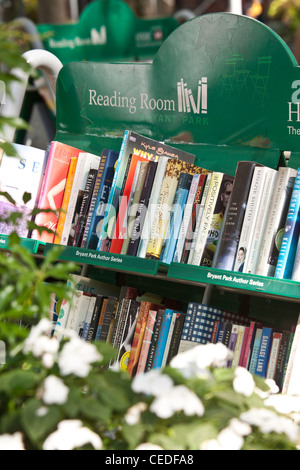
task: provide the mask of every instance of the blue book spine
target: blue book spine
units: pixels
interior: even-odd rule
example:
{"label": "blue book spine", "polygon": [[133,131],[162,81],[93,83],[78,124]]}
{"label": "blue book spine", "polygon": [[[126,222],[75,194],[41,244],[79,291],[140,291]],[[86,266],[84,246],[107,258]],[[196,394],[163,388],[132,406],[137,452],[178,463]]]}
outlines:
{"label": "blue book spine", "polygon": [[171,211],[170,218],[169,229],[165,246],[162,251],[161,261],[165,263],[170,264],[173,258],[174,253],[182,220],[185,206],[188,196],[189,190],[192,180],[192,175],[187,173],[181,173],[173,203]]}
{"label": "blue book spine", "polygon": [[96,249],[98,244],[100,233],[101,221],[103,221],[105,210],[106,204],[108,201],[114,175],[115,164],[117,160],[118,156],[118,152],[109,149],[106,158],[105,165],[103,169],[103,174],[95,200],[92,199],[91,205],[94,209],[91,214],[91,218],[89,231],[87,236],[86,245],[87,249]]}
{"label": "blue book spine", "polygon": [[162,363],[165,348],[168,335],[174,310],[168,309],[166,309],[165,312],[159,336],[156,350],[153,363],[153,369],[156,368],[160,368]]}
{"label": "blue book spine", "polygon": [[271,328],[264,327],[262,330],[262,334],[260,344],[257,361],[255,372],[256,375],[258,375],[262,377],[266,377],[268,363],[270,351],[271,350],[272,338],[272,334],[273,332]]}
{"label": "blue book spine", "polygon": [[300,230],[300,168],[298,168],[291,198],[282,239],[279,253],[274,277],[281,279],[291,279]]}
{"label": "blue book spine", "polygon": [[126,147],[129,133],[129,131],[125,131],[115,170],[113,179],[103,219],[97,247],[97,250],[102,251],[107,251],[109,248],[109,242],[108,237],[113,234],[114,223],[112,227],[111,221],[116,221],[117,211],[118,207],[116,207],[119,197],[121,190],[122,182],[122,178],[126,168],[127,161],[122,158]]}
{"label": "blue book spine", "polygon": [[253,346],[251,353],[251,357],[249,367],[249,372],[253,374],[255,373],[257,362],[260,345],[261,338],[262,334],[262,329],[257,329],[254,341]]}

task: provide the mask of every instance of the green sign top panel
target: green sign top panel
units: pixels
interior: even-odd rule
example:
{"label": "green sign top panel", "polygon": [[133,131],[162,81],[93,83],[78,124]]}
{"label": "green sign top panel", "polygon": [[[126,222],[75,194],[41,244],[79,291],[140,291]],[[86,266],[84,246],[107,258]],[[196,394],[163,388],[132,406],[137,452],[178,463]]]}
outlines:
{"label": "green sign top panel", "polygon": [[87,5],[80,16],[79,22],[74,24],[43,24],[37,26],[46,50],[50,51],[64,63],[81,60],[94,61],[140,59],[153,57],[167,36],[178,26],[178,22],[172,17],[149,19],[138,19],[127,4],[119,0],[96,0]]}
{"label": "green sign top panel", "polygon": [[127,128],[144,135],[176,145],[184,145],[197,155],[197,146],[205,144],[287,150],[299,150],[300,128],[300,75],[296,60],[283,40],[267,26],[251,18],[227,13],[216,13],[195,18],[178,27],[165,41],[154,58],[153,63],[78,63],[66,64],[60,72],[57,83],[57,138],[79,145],[101,145],[105,139],[113,140],[121,137]]}

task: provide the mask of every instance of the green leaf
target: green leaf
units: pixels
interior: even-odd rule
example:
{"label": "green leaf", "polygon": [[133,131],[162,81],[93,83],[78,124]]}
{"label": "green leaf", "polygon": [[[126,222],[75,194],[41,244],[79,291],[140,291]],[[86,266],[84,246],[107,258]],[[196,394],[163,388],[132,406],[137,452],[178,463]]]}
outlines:
{"label": "green leaf", "polygon": [[80,406],[81,411],[86,418],[90,420],[96,420],[104,423],[110,418],[111,414],[111,409],[107,406],[99,402],[99,400],[94,398],[87,397],[83,397],[81,401],[81,408]]}
{"label": "green leaf", "polygon": [[47,407],[39,401],[35,399],[31,399],[33,400],[29,400],[23,408],[21,413],[21,417],[22,423],[26,432],[31,440],[36,444],[41,444],[48,435],[56,430],[57,425],[62,418],[62,414],[61,409],[57,406],[49,406]]}
{"label": "green leaf", "polygon": [[0,391],[4,391],[10,395],[16,394],[21,395],[26,391],[34,389],[39,380],[37,374],[31,371],[18,370],[14,370],[6,373],[0,374]]}

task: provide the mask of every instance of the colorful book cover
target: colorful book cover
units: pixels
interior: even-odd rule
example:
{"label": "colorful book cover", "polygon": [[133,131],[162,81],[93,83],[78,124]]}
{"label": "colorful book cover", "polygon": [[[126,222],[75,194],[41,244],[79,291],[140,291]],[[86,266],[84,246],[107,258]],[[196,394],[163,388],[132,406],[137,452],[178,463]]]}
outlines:
{"label": "colorful book cover", "polygon": [[283,233],[280,249],[276,266],[274,277],[280,279],[291,279],[295,259],[298,240],[300,232],[300,168],[298,168],[292,193]]}
{"label": "colorful book cover", "polygon": [[181,173],[179,177],[174,199],[171,209],[169,220],[169,224],[165,238],[160,256],[160,260],[165,263],[170,264],[172,261],[175,249],[176,244],[178,239],[179,232],[183,217],[185,207],[193,177],[190,173]]}
{"label": "colorful book cover", "polygon": [[[189,258],[189,254],[191,249],[194,235],[198,216],[199,212],[203,211],[205,203],[201,204],[202,198],[206,187],[208,191],[209,184],[210,183],[206,184],[206,180],[211,178],[211,174],[209,175],[204,174],[200,174],[200,177],[195,197],[192,209],[191,217],[188,225],[181,256],[176,262],[187,263]],[[205,200],[204,196],[203,200]]]}
{"label": "colorful book cover", "polygon": [[91,342],[95,340],[97,329],[99,319],[103,302],[105,301],[103,300],[108,298],[103,295],[99,294],[97,294],[94,308],[87,337],[86,342]]}
{"label": "colorful book cover", "polygon": [[95,336],[95,341],[99,341],[100,340],[100,336],[103,323],[103,321],[105,314],[108,302],[108,297],[104,297],[101,307],[100,313],[98,318],[98,322],[96,327]]}
{"label": "colorful book cover", "polygon": [[96,249],[98,242],[105,209],[109,194],[113,179],[115,168],[119,153],[110,149],[103,149],[101,153],[101,158],[90,206],[86,224],[86,228],[83,236],[82,245],[83,248]]}
{"label": "colorful book cover", "polygon": [[123,325],[124,325],[123,320],[123,316],[127,311],[126,302],[130,299],[135,301],[139,292],[134,288],[125,285],[121,287],[119,295],[118,310],[117,310],[112,341],[113,346],[117,350],[119,350],[121,342]]}
{"label": "colorful book cover", "polygon": [[103,320],[99,337],[99,341],[107,341],[111,324],[114,318],[115,313],[118,302],[118,298],[110,296],[108,296],[106,308]]}
{"label": "colorful book cover", "polygon": [[119,197],[122,187],[128,160],[130,155],[136,154],[152,160],[158,160],[159,157],[164,156],[175,159],[185,160],[189,162],[194,162],[195,156],[187,152],[177,149],[165,144],[149,138],[140,135],[129,130],[125,131],[115,172],[111,190],[103,223],[97,249],[101,251],[108,251],[114,232],[116,220],[119,208]]}
{"label": "colorful book cover", "polygon": [[161,368],[165,367],[167,363],[167,359],[169,354],[170,346],[172,339],[173,335],[178,312],[173,312],[169,329],[168,334],[165,345],[163,356],[161,363]]}
{"label": "colorful book cover", "polygon": [[248,198],[247,205],[243,222],[240,236],[238,254],[242,247],[244,255],[242,259],[242,263],[240,264],[240,259],[237,253],[234,266],[234,271],[246,272],[246,264],[249,257],[250,247],[254,234],[258,211],[261,204],[261,199],[263,191],[265,178],[267,174],[268,168],[266,167],[257,166],[254,170]]}
{"label": "colorful book cover", "polygon": [[297,171],[288,167],[279,167],[274,187],[273,196],[269,209],[266,225],[260,251],[258,263],[255,274],[269,276],[274,276],[282,238],[283,232],[292,193],[292,191]]}
{"label": "colorful book cover", "polygon": [[128,206],[135,173],[137,168],[137,162],[147,162],[148,159],[139,155],[134,154],[131,158],[129,167],[123,191],[121,195],[121,201],[119,209],[115,227],[114,232],[109,251],[112,253],[120,253],[125,238],[127,233],[127,228]]}
{"label": "colorful book cover", "polygon": [[66,215],[70,198],[73,183],[77,164],[78,158],[76,157],[71,157],[71,159],[65,188],[64,195],[61,207],[61,211],[59,215],[59,218],[55,235],[54,242],[56,244],[60,244],[63,229],[66,217]]}
{"label": "colorful book cover", "polygon": [[150,161],[147,167],[145,179],[137,209],[135,218],[131,232],[130,239],[127,251],[127,255],[132,256],[136,256],[141,237],[142,232],[148,208],[149,201],[152,189],[152,187],[155,177],[158,163],[154,161]]}
{"label": "colorful book cover", "polygon": [[154,330],[157,312],[156,310],[149,310],[146,327],[144,335],[143,342],[140,353],[137,369],[136,374],[144,372],[146,364],[150,346]]}
{"label": "colorful book cover", "polygon": [[227,203],[231,195],[233,184],[233,177],[229,175],[219,172],[213,172],[206,200],[196,241],[192,259],[190,263],[194,265],[211,267],[222,224]]}
{"label": "colorful book cover", "polygon": [[186,236],[191,218],[192,214],[192,211],[199,183],[201,175],[196,173],[193,177],[183,215],[182,221],[179,232],[175,250],[173,257],[173,262],[179,263],[181,259],[182,254]]}
{"label": "colorful book cover", "polygon": [[180,174],[183,172],[188,173],[192,172],[195,173],[209,172],[201,167],[194,166],[182,161],[172,160],[168,162],[162,184],[158,203],[149,241],[147,249],[146,258],[155,259],[159,259],[168,226],[170,214],[170,210],[172,206]]}
{"label": "colorful book cover", "polygon": [[130,355],[127,369],[127,373],[132,377],[135,376],[137,368],[140,353],[143,341],[149,310],[154,308],[154,305],[149,302],[142,301],[140,305],[138,316],[134,333]]}
{"label": "colorful book cover", "polygon": [[252,321],[245,336],[245,346],[240,358],[239,365],[248,369],[248,367],[250,360],[251,356],[251,352],[253,347],[257,325],[255,321]]}
{"label": "colorful book cover", "polygon": [[55,212],[42,212],[36,215],[35,220],[35,224],[41,227],[45,227],[53,231],[53,233],[49,233],[44,230],[40,235],[37,230],[34,230],[32,238],[42,241],[42,242],[53,243],[58,221],[59,215],[56,210],[61,208],[71,159],[72,156],[78,157],[80,150],[65,144],[55,141],[51,142],[45,173],[38,203],[38,209],[51,209]]}
{"label": "colorful book cover", "polygon": [[258,164],[251,161],[241,161],[238,162],[235,174],[233,187],[230,199],[227,205],[226,212],[222,226],[221,232],[214,258],[213,260],[212,267],[227,270],[233,270],[236,255],[239,244],[239,238],[244,217],[251,183],[254,170]]}
{"label": "colorful book cover", "polygon": [[272,337],[273,331],[272,329],[267,327],[263,327],[262,332],[260,344],[258,352],[257,363],[256,362],[255,374],[260,376],[262,377],[266,377],[267,369],[269,358],[272,341]]}
{"label": "colorful book cover", "polygon": [[83,195],[88,175],[91,168],[98,169],[100,161],[100,156],[80,151],[75,172],[74,178],[67,211],[60,243],[62,245],[72,245],[74,235],[81,203],[80,202],[80,195]]}
{"label": "colorful book cover", "polygon": [[170,327],[172,318],[174,311],[170,309],[165,309],[164,317],[163,320],[159,336],[155,353],[152,367],[153,369],[161,367],[162,363],[167,340],[168,334]]}
{"label": "colorful book cover", "polygon": [[128,306],[123,317],[124,319],[122,322],[120,329],[120,339],[118,342],[118,351],[117,362],[121,370],[127,371],[134,335],[136,325],[138,317],[140,305],[139,301],[131,299],[127,299],[128,301]]}

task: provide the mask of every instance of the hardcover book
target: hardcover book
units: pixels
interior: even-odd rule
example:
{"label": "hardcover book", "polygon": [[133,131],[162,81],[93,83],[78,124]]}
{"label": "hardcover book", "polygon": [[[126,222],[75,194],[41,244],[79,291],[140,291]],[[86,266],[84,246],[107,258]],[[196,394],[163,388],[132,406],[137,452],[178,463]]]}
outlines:
{"label": "hardcover book", "polygon": [[248,199],[249,191],[254,170],[258,164],[251,161],[242,161],[238,162],[235,174],[233,187],[230,199],[227,205],[225,217],[222,226],[222,228],[215,255],[213,260],[212,267],[227,270],[233,270],[239,243],[240,234]]}
{"label": "hardcover book", "polygon": [[257,362],[256,365],[255,374],[260,376],[262,377],[266,377],[269,358],[271,348],[273,331],[272,330],[272,329],[267,327],[263,327],[262,332],[260,344],[258,352]]}
{"label": "hardcover book", "polygon": [[131,155],[136,154],[152,160],[157,160],[162,156],[166,156],[178,160],[184,160],[193,163],[195,156],[189,153],[140,135],[134,132],[126,130],[124,134],[115,173],[107,205],[108,209],[105,213],[104,221],[102,227],[98,244],[97,249],[101,251],[108,251],[114,232],[119,206],[119,198],[121,191],[128,160]]}
{"label": "hardcover book", "polygon": [[40,235],[37,230],[34,230],[32,237],[43,242],[53,243],[57,226],[59,215],[56,211],[61,208],[71,159],[72,156],[78,157],[80,150],[60,142],[54,141],[51,143],[41,190],[38,202],[38,209],[51,209],[55,212],[42,212],[36,215],[35,220],[36,225],[47,228],[53,231],[53,233],[49,233],[44,230]]}
{"label": "hardcover book", "polygon": [[[31,211],[36,206],[42,185],[43,177],[48,157],[48,153],[42,150],[29,146],[18,144],[13,144],[14,148],[18,155],[14,156],[7,155],[4,151],[1,156],[0,165],[0,191],[8,193],[15,200],[15,205],[10,203],[4,196],[0,196],[1,216],[8,217],[12,212],[17,212],[23,215],[16,224],[1,222],[1,234],[9,235],[14,229],[22,237],[29,237],[29,230],[26,223],[31,220]],[[25,204],[23,198],[24,193],[30,193],[31,199]]]}
{"label": "hardcover book", "polygon": [[300,231],[300,169],[298,169],[294,184],[289,206],[285,224],[279,253],[275,271],[274,277],[280,279],[290,279],[292,275],[296,252]]}
{"label": "hardcover book", "polygon": [[274,276],[278,257],[286,218],[297,171],[288,167],[279,167],[274,187],[273,197],[269,209],[264,235],[261,246],[258,265],[257,264],[256,275]]}
{"label": "hardcover book", "polygon": [[68,174],[65,188],[64,195],[61,207],[61,212],[60,212],[56,231],[54,241],[55,244],[60,244],[67,211],[69,203],[72,187],[75,175],[76,168],[78,159],[77,157],[71,157],[71,159]]}
{"label": "hardcover book", "polygon": [[219,172],[213,172],[199,228],[191,261],[189,259],[189,264],[211,267],[221,228],[227,203],[231,195],[233,184],[233,176]]}

